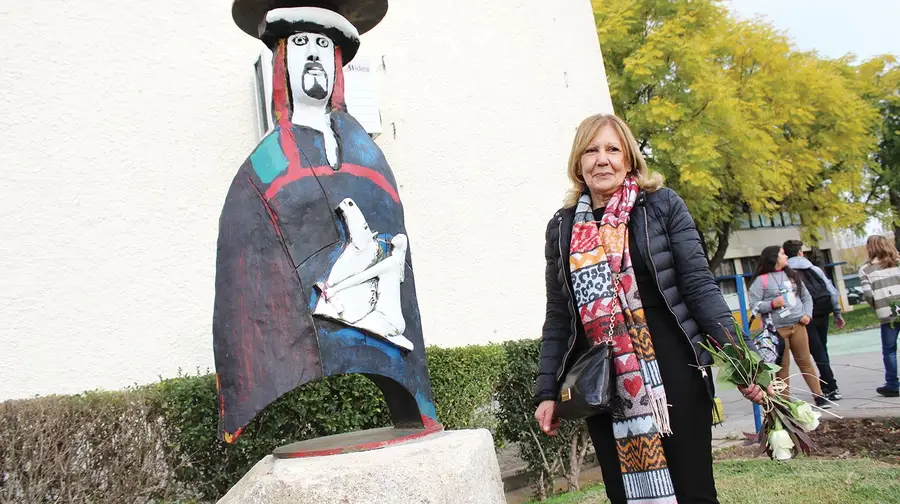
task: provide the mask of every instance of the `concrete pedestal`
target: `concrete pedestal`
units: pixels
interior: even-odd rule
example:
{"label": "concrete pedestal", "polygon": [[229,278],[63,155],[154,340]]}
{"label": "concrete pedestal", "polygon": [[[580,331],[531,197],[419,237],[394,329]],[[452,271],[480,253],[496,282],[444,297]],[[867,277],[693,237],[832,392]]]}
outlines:
{"label": "concrete pedestal", "polygon": [[260,461],[220,500],[219,504],[452,504],[506,504],[502,481],[491,435],[487,430],[442,431],[421,439],[372,451],[306,458],[277,459],[270,455]]}

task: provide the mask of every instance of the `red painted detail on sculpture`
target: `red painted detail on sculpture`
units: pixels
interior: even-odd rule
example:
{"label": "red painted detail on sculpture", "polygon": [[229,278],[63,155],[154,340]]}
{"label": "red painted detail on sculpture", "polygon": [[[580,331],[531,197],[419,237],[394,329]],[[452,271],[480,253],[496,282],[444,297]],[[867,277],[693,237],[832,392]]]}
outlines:
{"label": "red painted detail on sculpture", "polygon": [[425,429],[429,429],[437,427],[442,430],[443,426],[434,419],[425,415],[420,415]]}
{"label": "red painted detail on sculpture", "polygon": [[223,437],[226,442],[230,444],[234,442],[241,434],[243,430],[243,428],[238,428],[236,432],[233,434],[231,434],[227,432],[223,432]]}
{"label": "red painted detail on sculpture", "polygon": [[342,54],[342,50],[340,46],[335,46],[334,52],[335,60],[335,75],[333,89],[331,99],[331,110],[346,111],[346,107],[344,93],[344,82]]}
{"label": "red painted detail on sculpture", "polygon": [[282,232],[278,223],[277,216],[272,209],[261,193],[259,195],[262,200],[262,204],[264,205],[272,225],[280,242],[283,244],[284,241]]}
{"label": "red painted detail on sculpture", "polygon": [[221,391],[221,382],[220,375],[217,371],[216,376],[216,387],[219,403],[219,409],[220,419],[223,420],[225,416],[224,397]]}
{"label": "red painted detail on sculpture", "polygon": [[274,52],[273,61],[273,108],[276,124],[282,124],[290,121],[290,109],[291,105],[288,101],[288,87],[289,83],[286,68],[286,60],[287,52],[285,38],[278,41]]}
{"label": "red painted detail on sculpture", "polygon": [[[330,176],[345,173],[356,176],[367,178],[387,193],[395,202],[399,203],[399,196],[396,190],[387,180],[383,174],[373,169],[357,165],[349,164],[342,164],[339,170],[335,170],[328,166],[321,166],[313,168],[305,168],[297,167],[291,162],[286,173],[276,178],[265,192],[265,198],[267,201],[274,197],[281,189],[290,183],[308,176]],[[293,152],[297,153],[296,148]]]}
{"label": "red painted detail on sculpture", "polygon": [[[356,452],[369,451],[403,443],[413,440],[419,439],[435,433],[443,431],[444,426],[429,419],[432,425],[418,432],[393,439],[370,443],[364,443],[345,447],[317,450],[300,451],[292,453],[278,453],[277,458],[303,458],[332,455]],[[429,417],[422,416],[423,420]]]}
{"label": "red painted detail on sculpture", "polygon": [[[247,344],[247,329],[245,324],[248,319],[245,315],[246,311],[243,305],[243,296],[239,296],[239,306],[238,310],[241,315],[240,339],[241,343],[241,351],[240,360],[243,370],[242,390],[249,390],[252,385],[252,377],[249,360],[249,354]],[[238,263],[238,276],[240,283],[238,292],[246,292],[247,288],[245,271],[246,267],[245,257],[246,251],[241,250]]]}

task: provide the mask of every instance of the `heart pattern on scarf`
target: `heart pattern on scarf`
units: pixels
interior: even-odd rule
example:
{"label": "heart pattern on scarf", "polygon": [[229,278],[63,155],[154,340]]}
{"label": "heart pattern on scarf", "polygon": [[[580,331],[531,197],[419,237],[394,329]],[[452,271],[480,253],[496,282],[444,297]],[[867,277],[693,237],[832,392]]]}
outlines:
{"label": "heart pattern on scarf", "polygon": [[637,397],[638,392],[642,389],[643,385],[643,381],[641,376],[637,376],[630,378],[626,378],[624,381],[624,387],[629,394],[633,397]]}
{"label": "heart pattern on scarf", "polygon": [[620,369],[622,373],[626,372],[635,371],[639,371],[640,367],[636,356],[632,353],[627,353],[627,354],[616,357]]}

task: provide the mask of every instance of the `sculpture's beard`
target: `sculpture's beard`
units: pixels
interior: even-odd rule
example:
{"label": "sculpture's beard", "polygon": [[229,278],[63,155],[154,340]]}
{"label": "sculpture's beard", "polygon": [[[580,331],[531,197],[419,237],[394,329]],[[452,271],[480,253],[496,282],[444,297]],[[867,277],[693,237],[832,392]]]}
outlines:
{"label": "sculpture's beard", "polygon": [[328,76],[323,66],[317,62],[307,62],[304,66],[301,78],[301,88],[306,95],[316,100],[323,100],[327,97],[328,91]]}

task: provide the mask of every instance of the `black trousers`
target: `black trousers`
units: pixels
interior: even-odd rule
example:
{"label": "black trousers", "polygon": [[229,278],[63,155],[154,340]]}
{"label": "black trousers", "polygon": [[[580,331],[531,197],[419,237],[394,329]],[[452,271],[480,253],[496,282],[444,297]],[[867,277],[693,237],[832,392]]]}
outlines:
{"label": "black trousers", "polygon": [[[712,421],[712,403],[705,389],[698,389],[694,379],[690,379],[689,383],[665,382],[670,405],[669,413],[673,434],[662,438],[663,447],[676,495],[679,504],[701,503],[718,503],[713,474],[712,441],[711,427]],[[593,442],[603,477],[607,495],[612,504],[623,504],[627,502],[612,425],[612,416],[604,414],[586,419],[590,436]],[[698,373],[695,369],[691,372],[698,377],[697,381],[701,383]]]}
{"label": "black trousers", "polygon": [[837,382],[830,364],[830,358],[827,347],[827,339],[830,319],[829,316],[812,318],[811,326],[813,326],[817,335],[818,344],[820,348],[813,350],[811,341],[811,352],[819,370],[821,380],[823,381],[822,388],[825,393],[831,392],[837,389]]}

